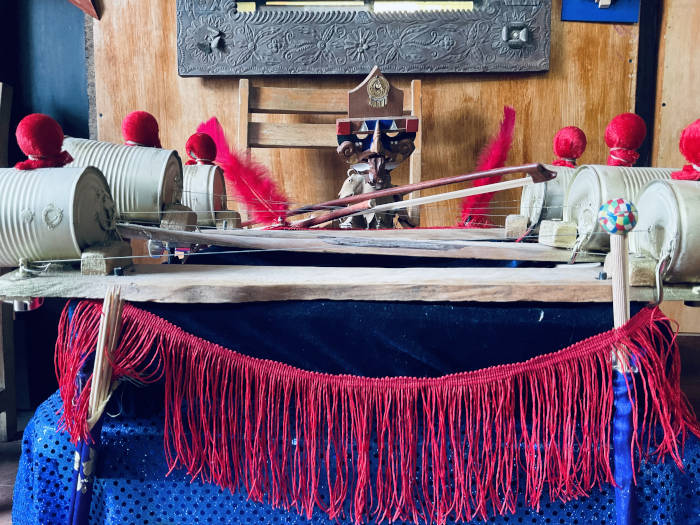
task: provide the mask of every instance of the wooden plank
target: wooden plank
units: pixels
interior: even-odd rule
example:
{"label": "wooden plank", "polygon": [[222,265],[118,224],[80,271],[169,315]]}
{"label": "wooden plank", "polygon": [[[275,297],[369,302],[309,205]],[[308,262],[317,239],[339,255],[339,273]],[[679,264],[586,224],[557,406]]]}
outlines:
{"label": "wooden plank", "polygon": [[[597,268],[571,266],[552,268],[345,268],[238,266],[155,265],[137,265],[123,276],[80,276],[77,271],[44,274],[29,278],[19,278],[17,271],[0,278],[0,297],[9,298],[29,296],[100,299],[110,286],[120,286],[124,300],[135,302],[194,303],[228,303],[262,301],[300,300],[421,301],[433,302],[448,301],[504,302],[523,301],[550,302],[610,302],[612,298],[610,281],[596,281]],[[649,300],[652,290],[632,288],[632,300]],[[666,291],[676,297],[689,296],[690,290],[674,287]]]}
{"label": "wooden plank", "polygon": [[[221,232],[194,232],[170,231],[154,227],[134,225],[119,225],[118,230],[120,235],[125,238],[141,238],[177,242],[183,244],[193,244],[226,246],[252,250],[274,250],[296,252],[354,254],[371,255],[496,260],[506,261],[511,260],[565,263],[570,259],[570,251],[550,247],[537,243],[526,243],[450,240],[416,240],[393,237],[378,238],[342,236],[335,236],[332,230],[319,230],[317,235],[305,237],[289,237],[284,231],[268,232],[260,232],[256,235],[246,232],[238,235],[236,230]],[[598,262],[604,260],[600,255],[582,254],[576,260],[582,262],[593,261]]]}
{"label": "wooden plank", "polygon": [[8,166],[8,162],[9,130],[11,114],[12,94],[12,87],[5,83],[0,83],[0,168]]}
{"label": "wooden plank", "polygon": [[244,151],[248,149],[249,145],[249,79],[240,79],[239,82],[238,105],[238,116],[237,137],[238,135],[237,146],[239,151]]}
{"label": "wooden plank", "polygon": [[347,113],[348,103],[348,94],[346,90],[340,89],[297,88],[293,89],[272,87],[252,87],[250,94],[250,107],[253,112],[288,113],[321,113],[342,115]]}
{"label": "wooden plank", "polygon": [[[411,83],[411,95],[410,99],[411,109],[411,114],[419,118],[419,127],[418,132],[414,141],[415,149],[409,160],[409,184],[421,182],[422,178],[422,84],[420,80],[413,80]],[[420,224],[420,207],[412,207],[407,210],[409,217],[415,225]],[[411,199],[420,197],[420,191],[409,194],[407,198]]]}
{"label": "wooden plank", "polygon": [[700,55],[697,51],[700,47],[700,13],[696,0],[675,0],[663,2],[663,9],[659,56],[654,139],[652,161],[653,166],[674,167],[679,168],[687,162],[678,150],[679,136],[684,128],[700,116],[700,99],[697,95],[697,88],[700,84]]}
{"label": "wooden plank", "polygon": [[[283,88],[263,86],[250,87],[250,108],[251,112],[272,113],[316,113],[338,115],[346,115],[348,110],[348,90],[342,89],[300,88]],[[406,97],[404,101],[404,112],[410,113],[412,108],[411,100]]]}
{"label": "wooden plank", "polygon": [[[511,164],[552,160],[552,136],[562,126],[577,125],[588,135],[588,147],[580,162],[604,163],[607,151],[603,138],[606,123],[617,113],[634,110],[638,26],[565,22],[552,15],[551,70],[546,74],[453,75],[449,74],[419,76],[389,75],[390,82],[407,91],[413,78],[422,80],[423,113],[422,180],[468,172],[475,166],[480,150],[498,130],[504,104],[513,105],[517,112],[514,144],[507,163]],[[177,29],[172,0],[151,0],[147,2],[104,2],[101,20],[93,23],[95,46],[96,110],[99,139],[121,142],[121,121],[128,112],[139,108],[153,113],[159,121],[163,146],[178,149],[184,155],[184,144],[199,123],[215,114],[230,137],[235,139],[238,121],[239,78],[184,78],[177,76],[177,57],[174,51]],[[253,149],[252,157],[268,166],[273,177],[293,203],[321,202],[335,198],[346,176],[347,167],[332,149],[264,149]],[[358,84],[369,71],[341,77],[279,77],[251,80],[251,84],[282,88],[349,90]],[[421,210],[422,226],[450,226],[458,222],[459,202],[433,204]],[[502,224],[507,213],[518,213],[520,190],[511,190],[495,196],[492,206],[493,221]],[[394,185],[409,182],[409,163],[391,173]],[[286,115],[261,115],[267,122],[285,121]],[[561,0],[552,0],[552,14],[561,12]],[[299,115],[299,122],[317,122],[314,115]],[[113,71],[123,71],[130,78],[128,83]],[[602,96],[600,86],[615,86]]]}
{"label": "wooden plank", "polygon": [[331,147],[335,149],[338,145],[337,141],[335,124],[286,124],[251,122],[248,127],[249,133],[249,146],[254,147],[283,147],[306,148]]}
{"label": "wooden plank", "polygon": [[692,306],[686,305],[682,302],[665,300],[661,305],[663,312],[670,318],[677,322],[681,333],[696,334],[700,335],[700,306]]}

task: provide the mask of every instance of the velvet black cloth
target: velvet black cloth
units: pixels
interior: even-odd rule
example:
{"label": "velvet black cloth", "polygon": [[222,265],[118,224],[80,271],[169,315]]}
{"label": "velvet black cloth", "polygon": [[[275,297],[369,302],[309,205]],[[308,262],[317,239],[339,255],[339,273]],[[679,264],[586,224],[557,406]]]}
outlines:
{"label": "velvet black cloth", "polygon": [[[356,301],[285,301],[259,303],[184,305],[147,303],[138,305],[195,335],[250,356],[275,360],[309,370],[339,374],[345,373],[376,377],[403,376],[432,377],[506,363],[523,361],[540,354],[552,352],[611,328],[614,324],[611,304],[505,303],[411,303]],[[637,303],[632,310],[636,312],[642,305]]]}

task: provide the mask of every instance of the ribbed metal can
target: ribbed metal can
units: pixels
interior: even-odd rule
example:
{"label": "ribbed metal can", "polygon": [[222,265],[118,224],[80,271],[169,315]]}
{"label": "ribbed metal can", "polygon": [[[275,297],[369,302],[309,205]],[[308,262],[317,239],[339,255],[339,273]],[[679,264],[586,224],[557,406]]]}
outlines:
{"label": "ribbed metal can", "polygon": [[18,266],[21,259],[36,261],[79,259],[83,249],[89,246],[106,242],[115,234],[115,208],[106,179],[97,168],[50,168],[24,171],[13,169],[0,169],[0,267]]}
{"label": "ribbed metal can", "polygon": [[565,198],[563,217],[564,221],[577,223],[578,237],[577,244],[581,250],[609,250],[609,235],[602,231],[598,223],[598,213],[601,205],[611,199],[618,198],[626,199],[636,205],[639,194],[644,185],[654,180],[668,180],[673,169],[663,168],[646,168],[593,165],[586,165],[577,170]]}
{"label": "ribbed metal can", "polygon": [[216,211],[226,210],[227,201],[224,175],[220,167],[213,165],[184,165],[183,170],[183,188],[182,203],[197,213],[197,225],[202,226],[216,226]]}
{"label": "ribbed metal can", "polygon": [[528,223],[530,227],[536,225],[542,220],[561,220],[563,216],[563,207],[566,193],[578,168],[573,168],[560,166],[546,165],[546,168],[553,171],[557,174],[555,178],[547,182],[525,186],[522,193],[520,205],[520,215],[528,217]]}
{"label": "ribbed metal can", "polygon": [[651,181],[641,191],[636,203],[638,211],[638,220],[636,228],[630,234],[630,251],[641,256],[650,257],[657,260],[666,255],[671,257],[664,280],[670,282],[700,282],[700,182],[677,180]]}
{"label": "ribbed metal can", "polygon": [[66,137],[63,146],[75,159],[69,166],[94,166],[101,170],[109,184],[119,219],[125,221],[158,224],[164,207],[181,201],[183,180],[181,160],[176,151],[136,146],[126,146],[112,143]]}

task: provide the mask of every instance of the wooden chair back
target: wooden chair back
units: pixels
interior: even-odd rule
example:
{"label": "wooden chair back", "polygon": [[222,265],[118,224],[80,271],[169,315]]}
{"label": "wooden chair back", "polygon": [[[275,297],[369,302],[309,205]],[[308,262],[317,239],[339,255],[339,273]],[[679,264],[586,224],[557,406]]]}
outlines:
{"label": "wooden chair back", "polygon": [[[338,148],[335,123],[293,123],[281,124],[255,121],[254,114],[328,115],[347,116],[348,106],[348,90],[340,89],[282,88],[276,87],[251,86],[248,79],[239,79],[238,141],[236,146],[242,151],[252,148]],[[410,93],[405,93],[403,114],[422,117],[421,80],[412,80]],[[415,140],[416,149],[409,160],[409,183],[421,182],[421,144],[422,122]],[[418,221],[418,209],[409,210],[409,215],[416,224]]]}

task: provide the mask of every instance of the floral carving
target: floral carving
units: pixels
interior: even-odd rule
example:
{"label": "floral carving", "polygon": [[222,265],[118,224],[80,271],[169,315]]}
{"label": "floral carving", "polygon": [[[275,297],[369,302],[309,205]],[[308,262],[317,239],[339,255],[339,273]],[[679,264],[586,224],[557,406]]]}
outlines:
{"label": "floral carving", "polygon": [[287,48],[284,58],[292,63],[311,64],[320,60],[330,63],[341,64],[345,62],[345,57],[340,53],[341,47],[339,42],[346,34],[345,28],[334,25],[330,25],[319,31],[312,27],[301,27],[293,31],[288,32],[286,36]]}
{"label": "floral carving", "polygon": [[387,73],[543,71],[549,69],[549,51],[551,0],[485,0],[473,11],[459,11],[383,14],[342,9],[328,10],[261,9],[254,12],[238,13],[232,0],[177,0],[179,73],[184,76],[262,74],[343,74],[367,72],[377,63]]}
{"label": "floral carving", "polygon": [[376,46],[376,38],[366,29],[361,27],[351,31],[345,40],[345,49],[349,58],[356,61],[365,61]]}
{"label": "floral carving", "polygon": [[277,63],[281,60],[279,53],[282,47],[282,42],[279,29],[273,26],[269,26],[258,29],[251,25],[238,25],[234,31],[232,50],[226,61],[229,65],[234,67],[242,65],[251,60],[258,63],[273,64]]}

